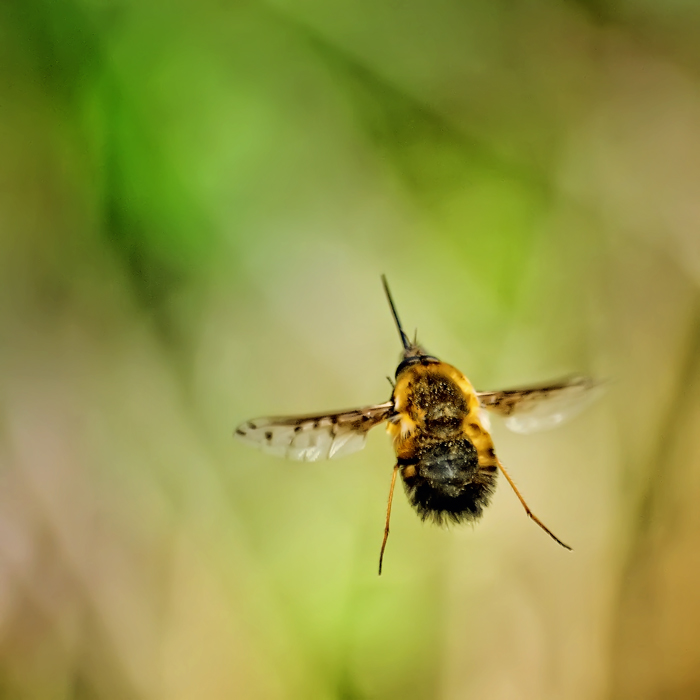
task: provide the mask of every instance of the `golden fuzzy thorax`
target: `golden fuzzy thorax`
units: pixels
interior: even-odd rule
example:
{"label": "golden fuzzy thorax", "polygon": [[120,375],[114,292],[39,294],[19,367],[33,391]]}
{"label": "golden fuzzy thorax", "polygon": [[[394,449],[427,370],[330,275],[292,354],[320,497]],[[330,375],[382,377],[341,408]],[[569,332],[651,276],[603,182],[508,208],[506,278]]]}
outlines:
{"label": "golden fuzzy thorax", "polygon": [[460,371],[445,362],[434,361],[426,364],[413,364],[399,373],[393,393],[393,398],[397,417],[388,422],[387,431],[392,437],[399,462],[408,461],[414,457],[418,442],[425,438],[448,439],[459,436],[467,438],[477,451],[479,467],[490,471],[498,465],[491,436],[481,422],[479,400],[472,385]]}

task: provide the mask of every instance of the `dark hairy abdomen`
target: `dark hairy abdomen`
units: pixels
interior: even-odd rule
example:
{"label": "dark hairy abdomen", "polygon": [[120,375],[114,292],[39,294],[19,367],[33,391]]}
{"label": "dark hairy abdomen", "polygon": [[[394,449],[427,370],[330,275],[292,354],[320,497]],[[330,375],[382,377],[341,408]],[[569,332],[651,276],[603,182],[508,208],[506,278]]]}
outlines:
{"label": "dark hairy abdomen", "polygon": [[[413,460],[400,460],[405,489],[409,500],[422,520],[431,519],[437,523],[473,521],[478,519],[488,504],[496,484],[496,472],[479,468],[476,450],[467,438],[462,437],[446,441],[422,440]],[[405,469],[410,464],[414,469]]]}

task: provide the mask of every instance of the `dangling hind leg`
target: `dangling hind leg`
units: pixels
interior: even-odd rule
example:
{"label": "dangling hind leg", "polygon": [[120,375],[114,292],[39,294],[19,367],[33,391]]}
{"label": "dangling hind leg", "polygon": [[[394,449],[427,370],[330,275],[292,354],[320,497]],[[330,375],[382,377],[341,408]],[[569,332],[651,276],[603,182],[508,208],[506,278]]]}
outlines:
{"label": "dangling hind leg", "polygon": [[515,485],[513,481],[499,459],[497,459],[497,463],[500,470],[508,482],[523,506],[528,517],[533,520],[536,524],[554,539],[559,544],[571,552],[572,548],[563,542],[548,528],[544,524],[531,510]]}
{"label": "dangling hind leg", "polygon": [[393,494],[399,465],[397,464],[393,470],[389,495],[387,507],[385,527],[383,541],[381,547],[380,553],[378,574],[381,575],[382,571],[382,565],[384,553],[389,533],[390,517],[393,498]]}

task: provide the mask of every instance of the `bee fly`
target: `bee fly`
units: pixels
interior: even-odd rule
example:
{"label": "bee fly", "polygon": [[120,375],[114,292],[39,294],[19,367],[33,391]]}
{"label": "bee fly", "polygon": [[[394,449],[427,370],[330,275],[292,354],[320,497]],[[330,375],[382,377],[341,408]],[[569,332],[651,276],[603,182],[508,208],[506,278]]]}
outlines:
{"label": "bee fly", "polygon": [[496,454],[483,411],[488,410],[506,417],[506,426],[517,432],[530,432],[554,427],[571,414],[571,406],[582,408],[581,399],[595,384],[586,377],[576,377],[536,387],[478,393],[460,371],[427,352],[415,342],[410,342],[401,325],[386,279],[382,276],[383,285],[403,346],[403,357],[396,370],[391,399],[384,403],[351,410],[287,417],[266,417],[249,420],[235,429],[235,436],[272,454],[295,460],[308,461],[339,457],[363,449],[368,430],[386,421],[397,457],[392,475],[379,563],[380,575],[388,533],[393,495],[397,474],[401,475],[409,501],[422,520],[431,520],[437,524],[473,522],[480,518],[494,491],[499,469],[512,488],[530,518],[563,547],[571,550],[531,510]]}

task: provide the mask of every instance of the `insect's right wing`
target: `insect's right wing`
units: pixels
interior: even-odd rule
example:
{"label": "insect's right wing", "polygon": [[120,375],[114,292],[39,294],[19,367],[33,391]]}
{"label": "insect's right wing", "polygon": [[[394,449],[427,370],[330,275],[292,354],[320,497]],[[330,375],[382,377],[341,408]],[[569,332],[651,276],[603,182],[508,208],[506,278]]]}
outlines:
{"label": "insect's right wing", "polygon": [[368,431],[388,418],[393,412],[393,402],[386,403],[362,408],[312,415],[281,417],[266,417],[249,420],[238,426],[234,433],[235,437],[268,453],[300,461],[315,461],[323,459],[340,457],[360,450],[364,447]]}
{"label": "insect's right wing", "polygon": [[483,408],[505,417],[505,423],[508,428],[519,433],[528,433],[546,430],[556,427],[581,411],[600,395],[601,384],[587,377],[575,376],[560,381],[534,387],[487,392],[476,392]]}

